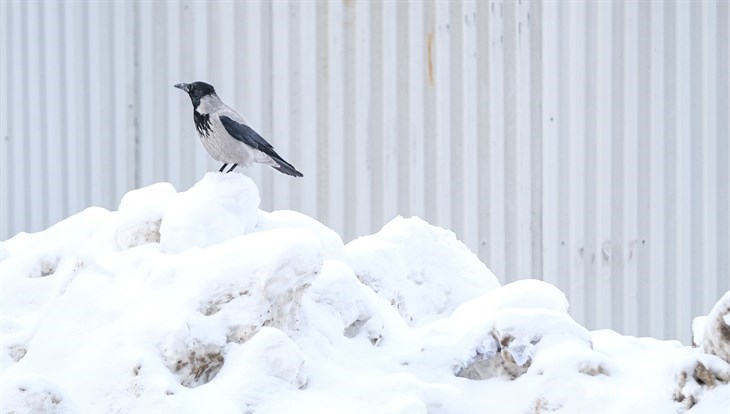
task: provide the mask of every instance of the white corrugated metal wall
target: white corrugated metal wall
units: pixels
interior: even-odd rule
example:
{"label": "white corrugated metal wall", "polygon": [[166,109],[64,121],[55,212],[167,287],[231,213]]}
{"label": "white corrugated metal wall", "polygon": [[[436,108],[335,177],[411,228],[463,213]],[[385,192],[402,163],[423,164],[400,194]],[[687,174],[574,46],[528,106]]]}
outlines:
{"label": "white corrugated metal wall", "polygon": [[92,204],[115,208],[124,191],[159,181],[170,181],[181,191],[218,166],[208,158],[195,136],[188,97],[171,86],[180,81],[207,80],[215,85],[223,99],[239,109],[306,177],[296,180],[255,165],[248,172],[259,185],[264,209],[292,208],[318,218],[348,239],[375,231],[396,214],[417,215],[456,232],[504,282],[533,276],[557,284],[569,297],[574,317],[591,328],[611,327],[625,333],[688,340],[692,316],[704,314],[730,285],[728,189],[728,5],[727,1],[645,1],[261,2],[61,2],[5,1],[0,3],[1,49],[0,239],[21,231],[37,231]]}

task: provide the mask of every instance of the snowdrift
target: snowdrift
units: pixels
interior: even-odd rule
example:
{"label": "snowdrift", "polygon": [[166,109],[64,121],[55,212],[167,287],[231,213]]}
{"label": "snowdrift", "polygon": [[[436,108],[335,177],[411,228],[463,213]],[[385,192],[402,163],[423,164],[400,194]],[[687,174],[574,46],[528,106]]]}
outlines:
{"label": "snowdrift", "polygon": [[500,286],[494,275],[452,233],[415,218],[395,218],[379,232],[344,244],[337,234],[314,219],[292,211],[261,212],[257,186],[245,175],[209,173],[191,189],[178,193],[170,184],[160,183],[125,194],[116,212],[92,207],[36,234],[19,234],[0,245],[0,280],[2,284],[0,356],[2,378],[0,405],[3,413],[512,413],[615,413],[720,412],[730,406],[728,343],[730,294],[725,295],[709,317],[697,321],[696,331],[703,334],[704,345],[694,349],[675,342],[622,336],[612,331],[588,331],[570,318],[568,301],[556,287],[533,279]]}

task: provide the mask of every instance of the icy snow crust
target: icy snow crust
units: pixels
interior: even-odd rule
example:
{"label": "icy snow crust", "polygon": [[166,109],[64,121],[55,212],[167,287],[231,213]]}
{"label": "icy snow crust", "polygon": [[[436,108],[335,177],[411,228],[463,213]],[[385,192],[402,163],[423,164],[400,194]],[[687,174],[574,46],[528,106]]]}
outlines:
{"label": "icy snow crust", "polygon": [[[589,332],[570,318],[564,293],[546,283],[530,279],[500,287],[494,275],[450,232],[415,218],[395,218],[379,232],[344,245],[336,233],[310,217],[291,211],[260,212],[256,185],[243,175],[211,173],[182,194],[163,182],[125,194],[117,212],[92,207],[42,232],[18,235],[0,245],[2,381],[0,385],[2,413],[602,413],[720,412],[730,406],[730,389],[722,377],[730,372],[727,361],[675,342],[622,336],[612,331]],[[697,379],[699,364],[718,380],[712,388]]]}

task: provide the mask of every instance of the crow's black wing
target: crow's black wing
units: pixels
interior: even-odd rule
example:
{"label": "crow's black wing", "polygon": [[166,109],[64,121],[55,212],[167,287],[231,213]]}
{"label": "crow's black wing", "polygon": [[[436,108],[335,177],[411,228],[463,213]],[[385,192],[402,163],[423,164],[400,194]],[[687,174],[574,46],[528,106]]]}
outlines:
{"label": "crow's black wing", "polygon": [[280,157],[273,148],[273,146],[269,143],[248,125],[242,124],[226,116],[220,116],[220,119],[227,132],[236,139],[253,148],[262,152],[272,158],[279,165],[272,167],[285,174],[297,177],[304,176],[290,164]]}
{"label": "crow's black wing", "polygon": [[236,139],[253,148],[265,153],[270,156],[277,155],[273,148],[273,146],[269,143],[254,130],[247,125],[237,122],[226,116],[220,116],[220,119],[227,132]]}

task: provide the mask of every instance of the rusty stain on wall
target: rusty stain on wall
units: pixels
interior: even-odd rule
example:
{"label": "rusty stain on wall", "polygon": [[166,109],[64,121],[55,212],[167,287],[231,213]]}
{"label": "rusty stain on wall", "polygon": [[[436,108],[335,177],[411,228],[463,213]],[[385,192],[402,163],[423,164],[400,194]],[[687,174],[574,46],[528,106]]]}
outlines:
{"label": "rusty stain on wall", "polygon": [[434,32],[432,31],[427,34],[427,72],[428,84],[433,87],[435,84],[434,78],[433,61],[433,50]]}

